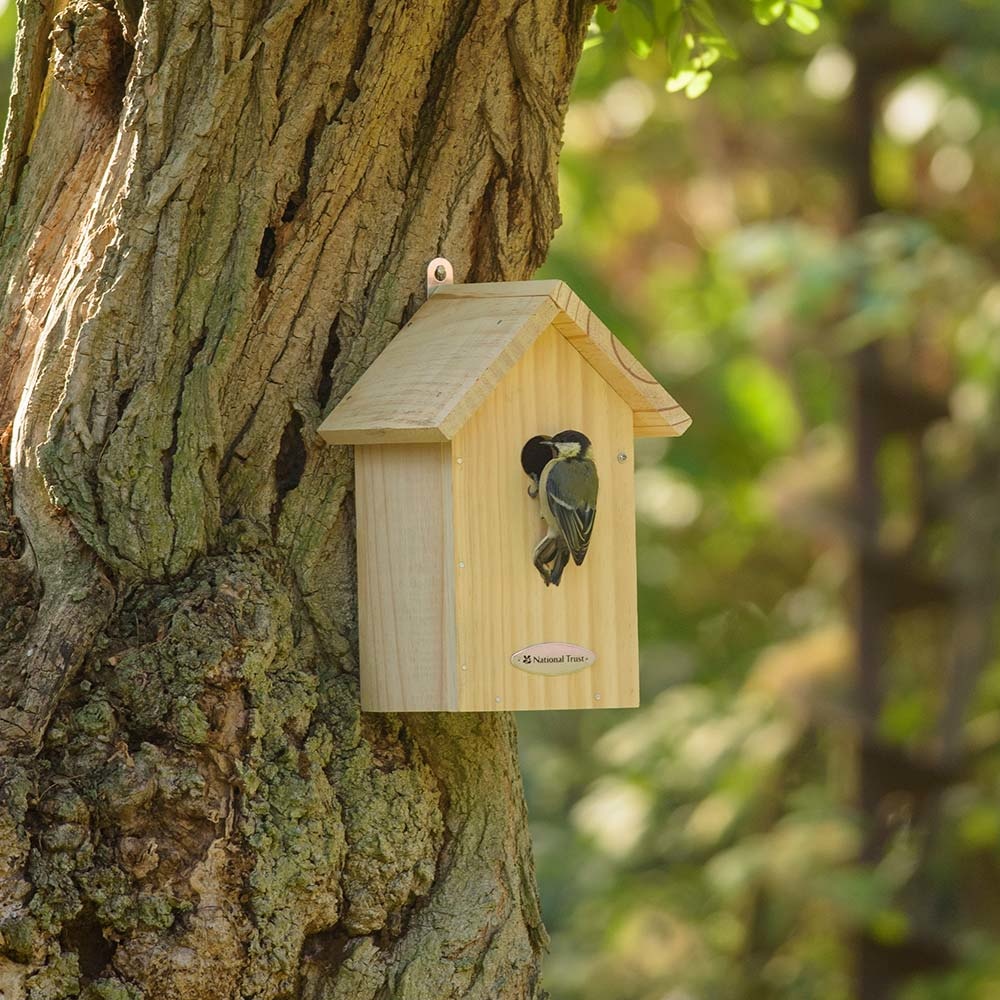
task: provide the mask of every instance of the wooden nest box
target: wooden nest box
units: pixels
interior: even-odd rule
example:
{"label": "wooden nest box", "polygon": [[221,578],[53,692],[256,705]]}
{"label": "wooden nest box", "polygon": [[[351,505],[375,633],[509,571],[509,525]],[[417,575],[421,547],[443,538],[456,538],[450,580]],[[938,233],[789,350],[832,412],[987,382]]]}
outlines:
{"label": "wooden nest box", "polygon": [[[633,466],[633,437],[681,435],[691,422],[687,414],[562,281],[531,281],[440,286],[323,422],[319,433],[328,443],[355,445],[361,690],[362,708],[372,711],[468,711],[634,707],[639,701]],[[521,448],[535,435],[553,436],[566,429],[577,429],[591,440],[600,485],[589,550],[581,566],[570,560],[559,586],[547,586],[532,560],[532,551],[547,530],[521,464]]]}

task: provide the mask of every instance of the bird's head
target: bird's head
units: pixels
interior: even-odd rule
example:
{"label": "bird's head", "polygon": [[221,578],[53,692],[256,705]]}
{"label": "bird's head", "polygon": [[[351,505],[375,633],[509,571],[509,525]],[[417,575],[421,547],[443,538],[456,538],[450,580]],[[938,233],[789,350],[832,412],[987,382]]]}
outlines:
{"label": "bird's head", "polygon": [[565,430],[554,436],[549,443],[557,457],[566,458],[573,458],[578,457],[591,458],[591,442],[584,434],[575,430]]}

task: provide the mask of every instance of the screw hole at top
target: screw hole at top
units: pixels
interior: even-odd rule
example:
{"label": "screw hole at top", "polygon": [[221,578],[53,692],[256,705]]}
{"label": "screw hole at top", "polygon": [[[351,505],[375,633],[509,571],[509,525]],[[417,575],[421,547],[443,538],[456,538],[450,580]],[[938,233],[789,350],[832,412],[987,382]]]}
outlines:
{"label": "screw hole at top", "polygon": [[443,264],[439,264],[435,269],[434,274],[435,278],[439,281],[444,281],[447,276],[447,270]]}

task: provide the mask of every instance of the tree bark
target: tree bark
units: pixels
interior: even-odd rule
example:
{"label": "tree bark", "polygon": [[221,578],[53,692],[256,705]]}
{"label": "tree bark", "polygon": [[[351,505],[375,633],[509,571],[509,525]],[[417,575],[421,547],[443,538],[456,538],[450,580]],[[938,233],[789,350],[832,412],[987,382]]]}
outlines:
{"label": "tree bark", "polygon": [[320,443],[315,428],[422,300],[425,262],[445,253],[463,280],[525,279],[540,264],[558,219],[556,164],[568,91],[591,8],[578,0],[497,0],[493,3],[335,0],[20,0],[17,63],[0,173],[0,678],[0,988],[4,1000],[175,998],[537,998],[539,955],[544,946],[510,716],[362,715],[358,705],[351,451]]}

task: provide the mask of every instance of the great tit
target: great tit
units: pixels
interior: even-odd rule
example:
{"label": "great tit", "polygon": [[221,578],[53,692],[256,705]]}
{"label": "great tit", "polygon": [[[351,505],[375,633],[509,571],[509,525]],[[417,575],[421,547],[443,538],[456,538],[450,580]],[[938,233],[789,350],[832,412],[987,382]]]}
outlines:
{"label": "great tit", "polygon": [[[576,565],[581,565],[587,553],[595,518],[599,482],[590,440],[579,431],[565,430],[550,439],[537,438],[528,443],[549,448],[552,456],[542,469],[537,486],[542,515],[549,530],[534,548],[533,563],[547,585],[559,585],[571,554]],[[522,455],[522,464],[527,468]]]}

